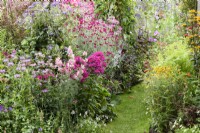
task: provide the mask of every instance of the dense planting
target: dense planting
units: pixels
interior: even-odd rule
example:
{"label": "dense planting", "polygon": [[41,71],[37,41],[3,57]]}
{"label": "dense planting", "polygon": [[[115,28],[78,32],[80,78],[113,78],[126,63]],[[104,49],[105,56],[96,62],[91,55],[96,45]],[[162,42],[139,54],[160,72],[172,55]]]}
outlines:
{"label": "dense planting", "polygon": [[[200,84],[199,76],[200,72],[200,55],[199,32],[200,18],[197,9],[197,1],[193,2],[189,0],[179,1],[165,1],[159,0],[139,1],[123,0],[119,1],[103,0],[75,0],[31,2],[9,1],[5,0],[0,2],[0,121],[0,132],[8,133],[51,132],[66,133],[70,132],[85,133],[104,133],[106,125],[118,118],[113,109],[119,103],[118,94],[130,92],[132,86],[140,83],[141,87],[135,90],[142,90],[140,95],[145,96],[143,106],[142,107],[146,106],[144,111],[150,116],[149,125],[149,132],[155,133],[186,132],[199,132],[200,104],[199,98],[200,94],[199,88]],[[125,103],[125,111],[129,111],[128,107]],[[137,107],[131,107],[130,109],[137,109]],[[133,100],[135,97],[127,97]]]}

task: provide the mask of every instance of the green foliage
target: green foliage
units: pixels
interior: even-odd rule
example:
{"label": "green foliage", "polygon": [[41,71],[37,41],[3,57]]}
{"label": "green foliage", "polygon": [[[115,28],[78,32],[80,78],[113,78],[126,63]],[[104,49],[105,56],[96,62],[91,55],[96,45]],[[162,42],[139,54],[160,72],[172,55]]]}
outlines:
{"label": "green foliage", "polygon": [[[70,40],[67,35],[66,33],[65,35],[66,30],[67,29],[63,28],[63,25],[66,21],[66,17],[58,7],[51,7],[50,9],[42,7],[42,5],[38,4],[34,9],[30,10],[35,13],[30,13],[33,15],[28,15],[24,17],[26,18],[22,18],[21,23],[25,23],[21,26],[25,27],[26,31],[26,38],[24,39],[19,47],[26,49],[40,50],[51,44],[52,45],[56,45],[60,46],[63,45],[68,46],[69,44],[69,40]],[[41,10],[39,11],[36,10]]]}
{"label": "green foliage", "polygon": [[5,46],[6,42],[5,44],[6,34],[6,30],[4,29],[0,29],[0,44],[1,48],[4,48],[6,45]]}
{"label": "green foliage", "polygon": [[39,128],[40,119],[40,115],[32,115],[32,114],[37,112],[36,106],[32,103],[34,98],[31,92],[32,87],[32,78],[27,74],[29,73],[25,73],[22,75],[26,78],[24,79],[15,79],[10,75],[3,81],[7,81],[6,83],[4,82],[0,84],[0,88],[2,88],[0,92],[1,94],[0,100],[0,104],[3,105],[6,110],[0,112],[0,117],[2,121],[0,123],[0,132],[11,132],[15,133],[22,132],[29,132],[35,129]]}
{"label": "green foliage", "polygon": [[162,49],[160,53],[158,53],[157,58],[159,61],[157,63],[158,66],[178,66],[178,67],[181,71],[186,73],[188,72],[193,73],[193,64],[191,62],[190,57],[191,59],[191,54],[189,50],[188,49],[187,45],[184,44],[187,44],[187,40],[183,40],[185,39],[179,41],[177,42],[173,42],[175,43],[171,44],[163,49]]}
{"label": "green foliage", "polygon": [[147,83],[149,96],[147,102],[149,107],[148,109],[151,115],[152,119],[152,126],[159,132],[168,132],[174,130],[172,125],[175,122],[179,115],[178,115],[180,110],[184,109],[187,104],[192,103],[186,100],[190,99],[191,94],[195,89],[188,78],[193,71],[193,66],[190,60],[190,53],[185,44],[186,42],[179,41],[172,44],[165,48],[159,53],[157,57],[157,61],[156,65],[152,66],[152,70],[146,74],[145,82]]}
{"label": "green foliage", "polygon": [[197,125],[191,128],[180,127],[182,128],[178,130],[176,130],[176,133],[196,133],[200,132],[200,130],[198,126]]}
{"label": "green foliage", "polygon": [[186,13],[190,10],[195,9],[196,10],[197,9],[198,1],[196,0],[182,0],[181,3],[181,10],[185,13]]}
{"label": "green foliage", "polygon": [[140,57],[138,57],[137,52],[132,46],[128,46],[130,47],[124,48],[125,53],[121,58],[121,60],[119,60],[119,64],[113,69],[115,69],[113,78],[120,82],[120,88],[124,91],[129,90],[133,85],[137,84],[140,80],[139,75],[141,75],[141,70],[142,66],[141,65],[143,60],[140,60]]}
{"label": "green foliage", "polygon": [[97,123],[97,121],[96,121],[91,118],[85,118],[87,119],[83,119],[79,120],[77,127],[78,132],[76,133],[105,133],[104,129],[104,125],[102,124]]}
{"label": "green foliage", "polygon": [[[87,79],[86,83],[84,83],[78,93],[76,98],[77,100],[76,106],[78,111],[78,114],[80,114],[83,116],[89,116],[96,119],[97,118],[101,119],[99,120],[105,120],[103,121],[108,122],[110,121],[116,116],[113,111],[113,106],[110,102],[111,98],[111,95],[107,89],[103,87],[102,82],[102,78],[100,77],[96,78],[98,79],[92,78]],[[86,103],[88,104],[85,104]]]}
{"label": "green foliage", "polygon": [[[61,76],[55,85],[52,82],[48,81],[50,82],[46,85],[46,90],[47,88],[48,92],[43,92],[39,89],[32,89],[32,92],[34,96],[34,103],[40,111],[41,110],[44,114],[44,120],[48,120],[52,118],[58,119],[57,120],[54,127],[53,127],[55,132],[59,128],[64,132],[68,132],[72,130],[73,129],[72,125],[72,121],[76,121],[76,119],[72,119],[71,116],[71,111],[73,108],[73,103],[75,96],[78,92],[79,87],[76,81],[73,80],[68,78],[68,76]],[[38,84],[40,83],[35,83]]]}
{"label": "green foliage", "polygon": [[24,31],[23,27],[20,27],[17,22],[18,18],[23,12],[31,2],[11,1],[5,1],[0,3],[0,13],[1,11],[0,18],[0,29],[5,29],[6,33],[6,38],[5,42],[9,45],[15,44],[15,45],[20,43],[24,36]]}

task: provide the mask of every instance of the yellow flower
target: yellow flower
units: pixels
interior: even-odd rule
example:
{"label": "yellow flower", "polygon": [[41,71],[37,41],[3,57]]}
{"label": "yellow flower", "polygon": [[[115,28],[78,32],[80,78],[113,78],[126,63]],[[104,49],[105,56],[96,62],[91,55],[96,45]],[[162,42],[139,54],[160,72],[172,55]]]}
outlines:
{"label": "yellow flower", "polygon": [[190,39],[194,37],[193,35],[189,35],[188,38]]}
{"label": "yellow flower", "polygon": [[200,46],[196,46],[196,49],[200,49]]}
{"label": "yellow flower", "polygon": [[195,18],[198,22],[200,20],[200,16],[196,16]]}
{"label": "yellow flower", "polygon": [[186,24],[182,24],[182,27],[188,26]]}
{"label": "yellow flower", "polygon": [[189,10],[189,13],[195,13],[197,11],[193,9],[194,10]]}

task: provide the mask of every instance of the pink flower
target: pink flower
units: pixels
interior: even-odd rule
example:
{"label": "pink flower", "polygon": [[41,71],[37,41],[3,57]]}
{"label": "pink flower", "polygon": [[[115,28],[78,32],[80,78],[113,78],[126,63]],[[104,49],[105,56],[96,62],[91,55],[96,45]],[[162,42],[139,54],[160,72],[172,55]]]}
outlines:
{"label": "pink flower", "polygon": [[35,77],[39,80],[42,80],[43,78],[43,76],[41,75],[39,75]]}
{"label": "pink flower", "polygon": [[63,66],[63,64],[60,58],[61,57],[57,57],[55,61],[56,66],[59,67]]}
{"label": "pink flower", "polygon": [[106,66],[105,58],[103,53],[101,52],[96,52],[94,53],[90,56],[88,58],[87,66],[90,72],[96,74],[103,74],[105,70]]}
{"label": "pink flower", "polygon": [[83,82],[88,78],[89,74],[84,68],[83,72],[82,76],[83,76],[81,80],[81,82]]}
{"label": "pink flower", "polygon": [[83,66],[85,63],[83,59],[81,57],[77,56],[78,57],[75,57],[74,69],[80,68],[82,64]]}

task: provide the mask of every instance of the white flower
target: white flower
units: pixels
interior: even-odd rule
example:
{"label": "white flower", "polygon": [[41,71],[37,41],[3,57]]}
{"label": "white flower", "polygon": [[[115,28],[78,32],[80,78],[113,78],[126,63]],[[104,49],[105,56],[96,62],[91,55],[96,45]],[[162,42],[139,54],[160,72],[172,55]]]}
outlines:
{"label": "white flower", "polygon": [[83,56],[87,56],[87,52],[85,50],[83,53]]}
{"label": "white flower", "polygon": [[71,113],[73,116],[75,113],[75,111],[73,109]]}

